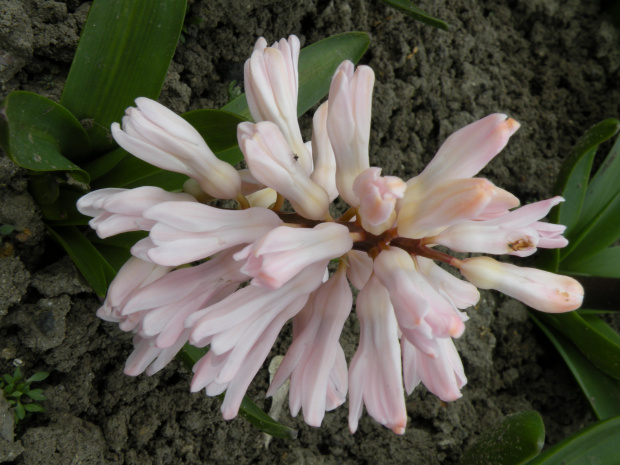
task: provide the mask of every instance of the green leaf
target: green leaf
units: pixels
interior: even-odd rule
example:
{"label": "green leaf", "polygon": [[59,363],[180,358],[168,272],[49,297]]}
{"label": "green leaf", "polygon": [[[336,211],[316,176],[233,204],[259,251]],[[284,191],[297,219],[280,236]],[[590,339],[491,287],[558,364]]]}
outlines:
{"label": "green leaf", "polygon": [[530,311],[530,317],[541,329],[557,349],[571,371],[599,420],[603,420],[620,415],[620,381],[609,377],[598,369],[567,339],[555,330],[549,327],[536,317],[535,313]]}
{"label": "green leaf", "polygon": [[434,27],[445,30],[449,28],[448,24],[437,18],[431,16],[414,5],[408,0],[380,0],[384,3],[398,10],[403,12],[414,19]]}
{"label": "green leaf", "polygon": [[596,315],[586,314],[581,315],[575,312],[561,314],[554,314],[540,313],[536,316],[545,323],[550,325],[572,341],[587,358],[601,370],[613,378],[620,379],[620,336]]}
{"label": "green leaf", "polygon": [[16,367],[16,368],[13,375],[13,382],[18,383],[21,379],[22,381],[22,375],[21,371],[19,367]]}
{"label": "green leaf", "polygon": [[12,393],[8,394],[8,397],[20,398],[23,394],[21,391],[13,391]]}
{"label": "green leaf", "polygon": [[620,246],[616,246],[605,249],[587,257],[581,258],[581,260],[574,260],[568,263],[562,263],[562,270],[571,274],[606,277],[611,278],[620,278]]}
{"label": "green leaf", "polygon": [[104,239],[95,236],[90,239],[95,247],[116,272],[124,265],[131,256],[130,250],[136,242],[148,236],[148,233],[144,231],[138,231],[134,232],[128,232]]}
{"label": "green leaf", "polygon": [[108,137],[111,123],[120,120],[126,108],[133,104],[134,99],[141,96],[157,99],[178,41],[184,18],[187,0],[95,0],[90,10],[67,80],[60,102],[80,120],[90,121],[89,134],[96,154],[104,153],[114,146]]}
{"label": "green leaf", "polygon": [[89,174],[92,181],[96,180],[114,168],[128,153],[122,148],[119,147],[114,150],[112,150],[105,154],[100,156],[88,163],[84,164],[84,168]]}
{"label": "green leaf", "polygon": [[620,189],[620,184],[617,183],[620,178],[620,137],[619,137],[605,159],[588,185],[581,216],[580,222],[586,224],[592,221],[596,215],[596,211],[603,206],[608,204],[617,196]]}
{"label": "green leaf", "polygon": [[276,421],[264,412],[245,395],[240,405],[239,415],[248,421],[260,430],[276,438],[289,439],[295,439],[298,435],[297,431],[281,424]]}
{"label": "green leaf", "polygon": [[564,197],[566,201],[550,215],[551,221],[555,223],[566,225],[568,235],[575,227],[580,215],[590,176],[592,161],[599,145],[613,136],[619,130],[620,122],[615,119],[607,119],[597,124],[588,130],[577,142],[562,165],[554,190],[556,194]]}
{"label": "green leaf", "polygon": [[8,235],[12,233],[15,229],[15,227],[14,225],[2,224],[0,227],[0,235]]}
{"label": "green leaf", "polygon": [[44,391],[41,389],[34,389],[26,393],[27,396],[36,401],[43,401],[47,399],[43,394]]}
{"label": "green leaf", "polygon": [[[369,46],[370,39],[367,33],[361,32],[349,32],[329,37],[304,48],[300,51],[299,66],[299,91],[297,109],[298,117],[303,114],[327,95],[332,78],[337,67],[342,61],[347,60],[357,63]],[[250,121],[251,117],[247,104],[247,97],[243,94],[222,108],[223,110],[237,114]]]}
{"label": "green leaf", "polygon": [[[608,168],[614,176],[620,167],[608,158],[595,177],[597,181],[593,189],[588,183],[593,158],[599,144],[612,137],[620,127],[620,120],[609,119],[597,124],[580,139],[567,160],[558,178],[558,187],[561,183],[567,168],[574,168],[571,177],[567,180],[562,194],[567,200],[560,208],[560,215],[557,222],[567,226],[566,236],[569,240],[569,245],[560,251],[560,260],[564,261],[572,254],[571,260],[579,261],[609,246],[620,236],[620,224],[617,220],[620,214],[620,190],[614,179],[610,179],[606,172]],[[571,166],[574,155],[579,155],[583,150],[583,159]],[[604,187],[601,182],[611,183]],[[586,197],[588,191],[592,192]]]}
{"label": "green leaf", "polygon": [[552,447],[532,460],[526,465],[581,465],[585,464],[608,465],[618,465],[618,444],[620,440],[620,417],[615,417],[607,420],[602,421],[582,430]]}
{"label": "green leaf", "polygon": [[238,115],[227,111],[210,109],[203,109],[188,112],[183,114],[182,117],[191,124],[203,137],[212,151],[216,153],[238,146],[237,137],[237,125],[246,120]]}
{"label": "green leaf", "polygon": [[21,403],[17,402],[16,406],[15,407],[15,414],[18,420],[23,420],[25,417],[25,410]]}
{"label": "green leaf", "polygon": [[[274,437],[288,439],[293,439],[297,437],[297,431],[291,428],[285,426],[277,422],[264,412],[245,395],[240,406],[239,415],[241,416],[260,430]],[[188,370],[192,372],[192,368],[208,351],[208,347],[202,348],[198,348],[186,343],[177,356]],[[224,394],[220,394],[219,398],[223,400]]]}
{"label": "green leaf", "polygon": [[500,424],[486,431],[464,454],[461,460],[460,465],[516,465],[524,463],[538,454],[543,447],[545,436],[545,429],[542,419],[536,411],[526,411],[507,416]]}
{"label": "green leaf", "polygon": [[7,154],[18,165],[29,170],[41,172],[50,171],[73,171],[80,181],[88,183],[88,174],[72,162],[84,159],[90,151],[89,141],[86,133],[75,117],[64,107],[42,96],[27,91],[17,91],[12,93],[3,101],[0,110],[0,143]]}
{"label": "green leaf", "polygon": [[74,262],[79,270],[97,294],[101,297],[105,296],[109,284],[115,276],[116,272],[113,268],[87,238],[75,227],[71,226],[51,227],[47,226],[47,230],[57,242],[59,242]]}
{"label": "green leaf", "polygon": [[28,403],[30,404],[24,404],[23,406],[26,411],[31,412],[43,412],[44,410],[45,409],[41,406],[37,404],[33,403]]}
{"label": "green leaf", "polygon": [[189,178],[185,175],[162,170],[133,156],[127,156],[120,161],[115,167],[92,183],[93,189],[97,189],[110,187],[125,188],[133,188],[143,186],[156,186],[166,190],[173,191],[182,189],[184,182]]}
{"label": "green leaf", "polygon": [[48,378],[49,374],[49,372],[38,372],[34,374],[26,381],[29,384],[33,382],[39,382],[44,380]]}

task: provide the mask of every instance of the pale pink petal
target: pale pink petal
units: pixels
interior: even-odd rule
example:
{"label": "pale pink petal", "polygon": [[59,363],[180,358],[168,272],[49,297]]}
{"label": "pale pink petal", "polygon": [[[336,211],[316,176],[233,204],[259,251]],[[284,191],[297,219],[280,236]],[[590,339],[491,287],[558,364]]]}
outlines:
{"label": "pale pink petal", "polygon": [[346,258],[348,263],[347,276],[353,286],[359,290],[361,290],[365,285],[372,273],[373,267],[373,261],[366,252],[356,250],[352,250],[347,253]]}
{"label": "pale pink petal", "polygon": [[123,305],[130,297],[135,292],[140,288],[149,284],[157,280],[165,275],[170,271],[170,267],[161,266],[132,257],[121,268],[110,285],[106,298],[102,307],[98,310],[97,315],[101,318],[107,321],[121,321],[123,318],[121,311]]}
{"label": "pale pink petal", "polygon": [[415,181],[427,187],[449,180],[467,178],[474,176],[505,147],[509,139],[519,128],[519,123],[503,114],[492,114],[459,130],[446,139],[435,156]]}
{"label": "pale pink petal", "polygon": [[372,94],[374,83],[374,72],[368,66],[361,66],[353,73],[354,65],[349,61],[345,61],[338,67],[331,83],[329,95],[329,107],[327,119],[327,129],[336,160],[336,185],[341,197],[350,205],[356,208],[359,204],[359,199],[353,191],[353,184],[356,177],[365,169],[369,167],[368,152],[372,99]]}
{"label": "pale pink petal", "polygon": [[270,289],[277,289],[304,269],[314,263],[339,257],[349,251],[353,244],[348,228],[343,225],[332,223],[322,223],[312,228],[294,228],[283,226],[274,229],[257,241],[235,255],[235,259],[245,261],[241,271],[247,275],[254,278],[252,284]]}
{"label": "pale pink petal", "polygon": [[437,339],[437,356],[431,357],[418,350],[415,346],[405,339],[401,339],[403,363],[403,376],[407,394],[411,394],[420,380],[428,390],[445,402],[454,401],[462,396],[460,389],[467,383],[462,363],[453,342],[449,337],[443,339]]}
{"label": "pale pink petal", "polygon": [[190,195],[182,193],[171,193],[157,187],[145,186],[133,189],[108,188],[91,192],[80,198],[77,203],[77,210],[84,214],[95,217],[88,223],[97,233],[99,237],[104,238],[121,233],[143,229],[146,225],[141,219],[142,214],[146,209],[163,202],[196,202],[195,198]]}
{"label": "pale pink petal", "polygon": [[[350,312],[352,304],[352,295],[344,272],[341,268],[327,283],[322,285],[303,310],[293,319],[293,342],[275,375],[266,396],[272,395],[290,376],[291,382],[289,391],[291,412],[294,417],[303,408],[305,422],[312,426],[320,426],[328,406],[335,409],[334,402],[343,401],[347,390],[346,381],[340,379],[342,372],[342,367],[336,364],[339,353],[342,349],[338,341],[345,321]],[[333,372],[337,384],[330,378]]]}
{"label": "pale pink petal", "polygon": [[543,222],[532,222],[532,227],[537,230],[539,237],[538,247],[543,248],[562,248],[568,245],[568,240],[562,236],[567,226]]}
{"label": "pale pink petal", "polygon": [[496,188],[489,180],[478,178],[471,179],[457,179],[438,184],[428,191],[415,195],[410,192],[409,185],[405,196],[398,201],[399,210],[397,218],[399,236],[411,238],[420,238],[434,234],[451,225],[459,222],[477,217],[491,201],[496,193]]}
{"label": "pale pink petal", "polygon": [[271,210],[255,207],[244,210],[224,210],[196,203],[180,202],[172,203],[168,202],[154,206],[144,212],[143,217],[154,222],[147,242],[139,242],[131,249],[134,255],[145,256],[154,263],[176,266],[204,258],[231,247],[254,241],[282,223],[278,216]]}
{"label": "pale pink petal", "polygon": [[[194,314],[186,320],[185,326],[193,328],[190,341],[193,345],[202,346],[205,339],[239,328],[251,327],[253,323],[263,315],[276,313],[299,296],[307,296],[321,284],[326,264],[324,262],[315,264],[304,270],[277,290],[270,290],[255,286],[247,286],[219,302],[201,311]],[[213,339],[211,349],[219,353],[227,351],[237,343],[243,331],[237,331],[233,337]]]}
{"label": "pale pink petal", "polygon": [[434,263],[434,261],[423,257],[417,257],[417,262],[420,270],[430,278],[441,295],[454,305],[457,309],[464,309],[476,305],[480,298],[480,294],[476,287],[468,282],[458,278]]}
{"label": "pale pink petal", "polygon": [[312,148],[311,152],[314,162],[314,168],[310,176],[313,181],[322,187],[327,192],[330,202],[334,200],[338,195],[338,191],[336,185],[336,162],[334,154],[329,138],[327,130],[328,100],[317,109],[313,117]]}
{"label": "pale pink petal", "polygon": [[397,199],[402,198],[406,189],[406,185],[400,178],[392,176],[380,176],[381,168],[371,167],[365,170],[356,177],[353,186],[353,191],[360,200],[360,204],[358,212],[361,218],[361,223],[364,229],[374,235],[379,235],[392,227],[396,218],[396,212],[395,208]]}
{"label": "pale pink petal", "polygon": [[246,62],[244,68],[246,94],[251,115],[256,122],[269,121],[276,124],[307,174],[312,173],[312,159],[304,145],[297,118],[298,71],[297,66],[300,49],[299,39],[292,34],[287,40],[282,39],[271,47],[266,47],[266,42],[262,37],[258,40],[251,57]]}
{"label": "pale pink petal", "polygon": [[[467,318],[458,311],[451,302],[442,296],[432,284],[427,276],[417,270],[411,256],[403,250],[393,246],[388,250],[383,250],[375,260],[374,271],[377,277],[390,293],[390,297],[399,326],[404,336],[414,343],[421,331],[429,338],[459,337],[463,332],[465,328],[463,323]],[[416,337],[409,337],[414,333]]]}
{"label": "pale pink petal", "polygon": [[360,323],[360,343],[350,365],[349,376],[349,429],[353,433],[357,430],[358,422],[364,405],[371,416],[378,422],[391,429],[398,434],[404,434],[407,418],[404,397],[403,384],[398,335],[398,328],[387,290],[373,274],[358,296],[356,310]]}
{"label": "pale pink petal", "polygon": [[[230,419],[237,415],[240,404],[249,384],[266,358],[279,332],[286,321],[298,313],[307,301],[309,294],[321,284],[326,262],[309,268],[278,290],[270,291],[252,286],[240,290],[209,308],[205,309],[204,315],[187,319],[188,326],[192,326],[190,339],[199,343],[207,337],[211,345],[211,350],[194,368],[195,375],[191,387],[193,392],[205,388],[208,395],[216,395],[226,390],[226,395],[222,408],[223,418]],[[231,343],[231,335],[236,337]]]}
{"label": "pale pink petal", "polygon": [[494,289],[514,298],[537,310],[552,313],[561,313],[577,309],[581,306],[584,292],[579,282],[572,278],[532,268],[524,268],[506,263],[498,262],[488,257],[473,257],[462,261],[458,266],[466,279],[479,288],[484,289]]}

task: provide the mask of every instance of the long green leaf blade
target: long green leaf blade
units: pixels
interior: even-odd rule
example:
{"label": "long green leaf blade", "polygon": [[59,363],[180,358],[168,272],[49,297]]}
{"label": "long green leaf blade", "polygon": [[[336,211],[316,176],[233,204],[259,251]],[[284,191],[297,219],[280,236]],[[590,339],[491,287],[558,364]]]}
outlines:
{"label": "long green leaf blade", "polygon": [[132,105],[135,98],[142,96],[157,99],[180,35],[187,1],[183,0],[95,0],[90,10],[60,102],[80,120],[89,120],[92,127],[90,133],[95,155],[113,149],[113,142],[108,138],[110,123],[119,120],[128,106]]}
{"label": "long green leaf blade", "polygon": [[564,197],[567,201],[560,205],[550,216],[552,222],[567,225],[567,235],[577,226],[577,222],[581,213],[594,155],[599,145],[613,136],[620,127],[620,121],[610,118],[599,123],[592,127],[578,140],[575,146],[570,152],[561,169],[556,182],[555,193]]}
{"label": "long green leaf blade", "polygon": [[[606,195],[602,204],[593,205],[591,200],[586,203],[586,194],[588,190],[591,167],[596,150],[601,143],[607,140],[617,133],[620,128],[620,120],[610,118],[599,123],[590,129],[578,142],[566,161],[559,175],[556,190],[568,200],[560,206],[557,218],[551,215],[552,221],[566,225],[567,229],[565,235],[569,240],[569,245],[558,253],[561,261],[566,260],[575,250],[579,249],[578,255],[571,259],[579,260],[607,247],[620,235],[620,222],[616,221],[620,211],[620,202],[616,181],[612,185],[617,187],[609,196],[608,187],[601,189],[599,181],[595,192],[603,191]],[[602,196],[596,196],[601,202]],[[603,176],[596,174],[599,179]]]}
{"label": "long green leaf blade", "polygon": [[561,257],[565,257],[574,245],[574,233],[581,227],[578,223],[581,214],[592,165],[597,148],[600,144],[614,135],[618,129],[618,120],[612,119],[607,119],[590,128],[577,142],[562,165],[554,190],[555,194],[563,196],[567,200],[551,211],[549,216],[550,222],[567,226],[565,235],[569,240],[569,246],[563,250],[553,249],[544,251],[537,259],[538,266],[552,272],[557,272],[560,267]]}
{"label": "long green leaf blade", "polygon": [[620,417],[616,417],[597,423],[581,431],[557,444],[527,463],[527,465],[582,465],[586,464],[607,465],[617,465],[619,456],[618,447],[620,440]]}
{"label": "long green leaf blade", "polygon": [[603,322],[595,315],[581,315],[575,312],[561,314],[551,314],[539,313],[538,316],[545,324],[549,324],[573,342],[585,356],[601,370],[613,378],[620,379],[620,336]]}
{"label": "long green leaf blade", "polygon": [[76,227],[70,226],[57,227],[53,228],[48,226],[47,230],[57,242],[59,242],[74,262],[79,270],[97,294],[101,297],[105,296],[109,284],[115,276],[116,272],[92,244]]}
{"label": "long green leaf blade", "polygon": [[530,311],[530,317],[541,329],[557,349],[580,386],[585,396],[599,420],[603,420],[620,415],[620,382],[606,375],[595,367],[571,342],[554,329],[549,327],[536,317],[535,313]]}
{"label": "long green leaf blade", "polygon": [[620,278],[620,246],[611,247],[589,256],[583,258],[579,261],[572,261],[568,263],[562,263],[562,270],[571,274],[606,277],[613,278]]}
{"label": "long green leaf blade", "polygon": [[601,207],[610,203],[617,195],[620,188],[620,150],[620,137],[619,137],[593,178],[588,185],[585,197],[580,223],[587,224],[593,220],[597,212]]}
{"label": "long green leaf blade", "polygon": [[526,411],[507,416],[500,424],[490,429],[478,439],[475,444],[466,451],[459,465],[519,465],[536,456],[544,446],[545,430],[541,416],[536,411]]}
{"label": "long green leaf blade", "polygon": [[449,28],[447,23],[430,15],[411,3],[411,0],[380,0],[384,3],[395,8],[396,9],[403,12],[414,19],[434,27],[444,30],[448,30]]}

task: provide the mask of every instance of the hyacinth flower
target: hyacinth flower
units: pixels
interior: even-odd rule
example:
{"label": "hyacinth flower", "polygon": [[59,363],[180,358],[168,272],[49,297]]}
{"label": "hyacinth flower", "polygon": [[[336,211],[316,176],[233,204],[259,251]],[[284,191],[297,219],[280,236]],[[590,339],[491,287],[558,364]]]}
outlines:
{"label": "hyacinth flower", "polygon": [[[406,427],[405,393],[409,394],[420,383],[445,402],[459,399],[467,378],[453,341],[466,331],[467,311],[479,301],[479,289],[495,289],[540,311],[555,313],[575,310],[582,304],[583,288],[572,278],[517,266],[485,256],[458,258],[449,252],[526,256],[541,248],[565,247],[564,227],[540,221],[563,199],[556,197],[519,208],[518,198],[476,174],[503,149],[520,124],[503,114],[492,114],[457,131],[447,139],[424,171],[406,181],[369,166],[370,120],[374,74],[369,67],[343,62],[334,75],[328,98],[314,115],[311,141],[302,141],[296,117],[299,41],[293,36],[270,47],[260,38],[245,70],[245,86],[254,123],[245,122],[238,125],[238,141],[249,169],[237,172],[221,165],[190,125],[172,112],[147,99],[137,99],[138,109],[128,109],[121,128],[113,124],[113,136],[130,153],[163,168],[189,175],[184,193],[168,193],[156,188],[106,189],[88,194],[78,202],[79,211],[94,218],[90,224],[101,237],[138,229],[149,233],[131,249],[134,256],[116,276],[98,316],[134,333],[135,348],[124,369],[129,376],[160,371],[185,342],[210,349],[195,365],[191,391],[204,390],[209,397],[226,392],[221,412],[226,420],[236,416],[247,388],[262,366],[282,328],[292,320],[293,341],[272,381],[268,396],[290,379],[289,409],[312,426],[320,426],[326,412],[336,408],[349,396],[349,429],[355,433],[364,408],[372,418],[401,435]],[[354,309],[360,324],[360,342],[348,367],[339,339],[346,320],[352,314],[353,300],[350,285],[360,290]],[[340,217],[333,218],[328,207],[337,196],[351,207]],[[238,208],[207,205],[211,198],[237,199]],[[446,265],[460,271],[464,280],[445,270]],[[338,262],[337,270],[329,276],[328,263]]]}

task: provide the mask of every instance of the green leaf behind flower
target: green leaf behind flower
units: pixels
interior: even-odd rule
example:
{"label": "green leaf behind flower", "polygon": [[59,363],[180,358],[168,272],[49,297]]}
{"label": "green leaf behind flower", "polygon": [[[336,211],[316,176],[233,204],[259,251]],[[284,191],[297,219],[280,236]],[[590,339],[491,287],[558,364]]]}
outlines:
{"label": "green leaf behind flower", "polygon": [[545,429],[541,416],[536,411],[526,411],[507,416],[502,422],[486,431],[464,454],[459,465],[516,465],[523,464],[538,454],[544,445]]}
{"label": "green leaf behind flower", "polygon": [[109,135],[109,129],[112,122],[120,120],[126,108],[132,105],[135,98],[143,96],[157,100],[177,44],[185,16],[187,0],[95,0],[91,8],[67,80],[60,103],[68,109],[80,120],[87,122],[95,156],[104,153],[115,147]]}

